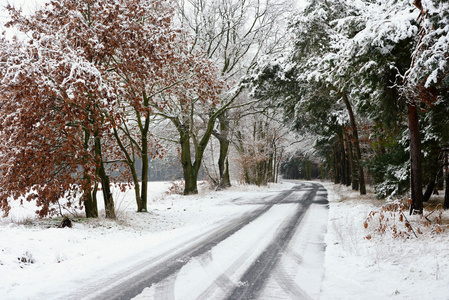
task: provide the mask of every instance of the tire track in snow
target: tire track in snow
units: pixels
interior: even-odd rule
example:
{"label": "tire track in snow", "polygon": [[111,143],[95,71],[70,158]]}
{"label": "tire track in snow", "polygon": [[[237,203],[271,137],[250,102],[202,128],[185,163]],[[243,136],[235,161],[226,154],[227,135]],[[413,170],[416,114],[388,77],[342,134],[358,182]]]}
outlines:
{"label": "tire track in snow", "polygon": [[140,294],[144,289],[162,281],[176,273],[189,262],[192,258],[200,256],[209,251],[215,246],[235,233],[265,213],[276,204],[284,202],[282,200],[295,191],[295,188],[287,191],[283,191],[271,200],[267,201],[263,206],[255,210],[245,214],[238,218],[230,221],[221,227],[212,229],[202,238],[196,238],[187,243],[183,250],[179,251],[174,250],[168,251],[148,261],[144,261],[134,268],[119,276],[109,279],[107,284],[101,285],[107,287],[98,289],[93,287],[88,290],[68,298],[73,299],[118,300],[131,299]]}
{"label": "tire track in snow", "polygon": [[284,291],[289,295],[291,299],[312,300],[313,298],[308,295],[287,273],[283,267],[280,264],[275,267],[274,271],[275,275],[275,280]]}
{"label": "tire track in snow", "polygon": [[155,298],[158,299],[173,300],[175,299],[175,295],[174,290],[175,284],[179,270],[177,272],[164,280],[157,285],[155,291]]}
{"label": "tire track in snow", "polygon": [[[260,242],[256,240],[248,247],[246,251],[242,254],[216,279],[214,281],[197,299],[210,299],[212,295],[217,287],[221,289],[224,293],[231,291],[236,288],[235,282],[230,279],[231,275],[236,272],[247,259],[252,256],[254,250]],[[205,269],[213,262],[212,253],[208,252],[207,260],[203,260],[202,265]]]}
{"label": "tire track in snow", "polygon": [[[324,271],[323,267],[325,247],[324,236],[327,230],[327,219],[328,207],[327,192],[324,187],[320,187],[311,205],[307,210],[292,239],[273,270],[265,284],[261,296],[267,299],[279,296],[279,299],[319,299],[320,284],[323,278]],[[319,216],[326,216],[325,220]]]}
{"label": "tire track in snow", "polygon": [[[298,207],[294,215],[281,226],[278,231],[275,238],[244,274],[241,278],[241,284],[229,293],[228,299],[232,300],[243,299],[257,299],[258,296],[270,274],[275,267],[282,254],[283,249],[288,245],[303,217],[305,212],[312,203],[320,186],[316,184],[312,184],[312,189],[307,195],[303,196],[302,205]],[[298,299],[303,299],[305,296],[302,290],[291,283],[286,283],[291,287],[288,292],[296,294],[293,296]],[[298,189],[302,187],[301,185]]]}
{"label": "tire track in snow", "polygon": [[[208,299],[212,295],[216,287],[224,291],[232,290],[235,286],[235,283],[230,279],[229,274],[233,272],[233,269],[237,267],[236,264],[238,261],[240,264],[240,261],[246,259],[245,257],[249,256],[249,253],[246,253],[240,257],[235,263],[216,279],[214,281],[209,288],[204,291],[197,299]],[[202,257],[200,260],[200,264],[206,269],[213,261],[212,253],[209,250],[206,257]]]}

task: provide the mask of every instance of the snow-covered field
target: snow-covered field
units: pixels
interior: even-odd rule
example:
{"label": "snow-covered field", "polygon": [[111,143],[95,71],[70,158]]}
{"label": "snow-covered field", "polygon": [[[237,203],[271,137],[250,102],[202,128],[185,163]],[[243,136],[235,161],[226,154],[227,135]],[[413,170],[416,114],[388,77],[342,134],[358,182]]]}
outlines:
{"label": "snow-covered field", "polygon": [[[218,192],[209,190],[203,185],[199,195],[186,197],[164,194],[172,183],[150,182],[151,198],[149,203],[150,213],[136,213],[132,192],[114,194],[118,210],[118,221],[102,219],[90,220],[75,218],[72,228],[56,228],[60,219],[33,220],[33,206],[27,203],[22,206],[15,204],[9,218],[0,219],[0,299],[53,299],[69,297],[76,298],[76,294],[85,287],[94,287],[114,275],[119,274],[142,260],[164,252],[180,242],[200,236],[220,220],[228,220],[244,213],[250,208],[234,203],[241,200],[259,199],[280,190],[290,189],[295,183],[286,181],[281,184],[274,184],[264,188],[242,185]],[[345,187],[335,186],[329,183],[323,183],[329,192],[330,208],[326,239],[325,274],[321,288],[320,299],[449,299],[449,261],[448,232],[432,233],[431,227],[422,228],[423,234],[418,234],[418,239],[393,239],[388,233],[381,235],[364,228],[363,223],[369,212],[379,206],[380,202],[368,196],[362,198]],[[373,235],[370,240],[364,238],[369,234]]]}

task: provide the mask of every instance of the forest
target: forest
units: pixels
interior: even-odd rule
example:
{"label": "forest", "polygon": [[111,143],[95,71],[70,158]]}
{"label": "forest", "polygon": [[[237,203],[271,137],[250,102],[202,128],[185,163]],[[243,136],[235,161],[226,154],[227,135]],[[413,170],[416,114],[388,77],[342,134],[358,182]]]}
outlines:
{"label": "forest", "polygon": [[366,194],[366,184],[373,184],[378,198],[392,198],[409,195],[411,202],[410,213],[423,214],[423,205],[436,191],[446,188],[444,208],[449,209],[449,43],[449,2],[442,0],[315,0],[311,0],[304,7],[292,0],[227,0],[215,1],[193,0],[50,0],[31,13],[9,4],[5,8],[9,15],[5,28],[17,30],[14,37],[3,31],[0,44],[0,207],[7,216],[11,201],[36,201],[40,217],[58,213],[55,204],[84,208],[86,217],[98,217],[97,194],[104,200],[106,218],[116,217],[111,186],[134,190],[137,212],[148,211],[148,182],[150,178],[150,161],[175,162],[183,173],[183,194],[198,194],[198,177],[200,173],[217,189],[228,188],[234,180],[261,186],[278,180],[279,176],[310,179],[328,178]]}

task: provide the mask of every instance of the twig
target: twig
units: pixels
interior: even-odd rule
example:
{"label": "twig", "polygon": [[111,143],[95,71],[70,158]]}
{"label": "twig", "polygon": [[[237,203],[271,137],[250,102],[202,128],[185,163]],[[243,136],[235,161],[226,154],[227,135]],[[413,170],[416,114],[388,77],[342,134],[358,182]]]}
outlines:
{"label": "twig", "polygon": [[410,223],[407,218],[401,210],[401,213],[404,218],[406,222],[405,224],[407,224],[411,227],[410,228],[414,234],[417,239],[418,237]]}
{"label": "twig", "polygon": [[433,211],[431,211],[427,216],[423,217],[430,222],[431,223],[432,223],[430,219],[427,218],[434,213],[438,208],[441,204],[438,204]]}

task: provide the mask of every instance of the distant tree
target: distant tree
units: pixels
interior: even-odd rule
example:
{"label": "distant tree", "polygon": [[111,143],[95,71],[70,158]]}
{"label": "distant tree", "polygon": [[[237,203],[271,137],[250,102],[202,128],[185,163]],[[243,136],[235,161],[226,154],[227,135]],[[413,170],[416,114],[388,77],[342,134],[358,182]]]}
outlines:
{"label": "distant tree", "polygon": [[309,155],[298,152],[294,156],[287,158],[289,159],[284,159],[281,165],[281,171],[283,179],[304,179],[309,180],[313,179],[320,178],[321,174],[320,172],[319,165],[314,161],[310,159]]}
{"label": "distant tree", "polygon": [[270,182],[277,182],[280,168],[280,164],[284,157],[285,149],[288,145],[290,141],[288,136],[289,132],[287,127],[282,124],[282,111],[269,107],[253,107],[245,112],[241,112],[238,118],[240,124],[234,131],[234,138],[233,136],[234,145],[238,153],[238,160],[243,170],[243,179],[245,183],[259,185],[257,186],[265,185]]}

